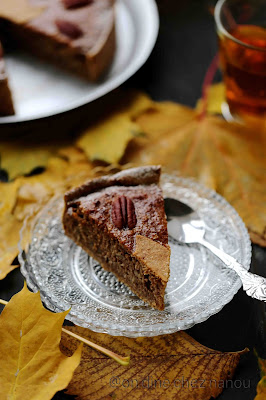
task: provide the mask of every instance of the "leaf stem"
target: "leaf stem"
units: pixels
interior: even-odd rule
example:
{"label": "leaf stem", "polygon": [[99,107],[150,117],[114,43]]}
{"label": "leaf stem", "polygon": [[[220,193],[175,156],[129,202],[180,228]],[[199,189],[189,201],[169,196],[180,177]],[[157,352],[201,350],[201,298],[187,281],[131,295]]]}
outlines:
{"label": "leaf stem", "polygon": [[68,330],[64,328],[62,328],[62,331],[76,339],[84,343],[108,356],[116,361],[122,365],[125,366],[129,365],[130,357],[124,357],[117,354],[111,351],[92,342]]}
{"label": "leaf stem", "polygon": [[[72,337],[86,344],[94,349],[99,351],[104,354],[113,359],[120,364],[126,367],[129,363],[130,359],[129,355],[128,357],[124,357],[117,354],[109,350],[90,341],[66,329],[62,327],[62,331]],[[7,305],[8,303],[7,301],[0,299],[0,304]]]}
{"label": "leaf stem", "polygon": [[202,86],[202,110],[199,116],[200,120],[206,116],[207,110],[208,90],[211,85],[218,67],[219,58],[218,53],[214,56],[214,57],[206,72]]}

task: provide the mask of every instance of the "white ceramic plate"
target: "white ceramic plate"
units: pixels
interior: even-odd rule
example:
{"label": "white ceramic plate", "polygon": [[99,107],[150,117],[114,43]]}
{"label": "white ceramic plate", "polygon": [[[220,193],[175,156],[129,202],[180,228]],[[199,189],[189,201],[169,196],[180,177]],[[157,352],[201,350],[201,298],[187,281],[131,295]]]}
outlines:
{"label": "white ceramic plate", "polygon": [[159,22],[157,7],[154,0],[117,0],[116,13],[117,49],[114,61],[103,81],[96,83],[89,83],[39,60],[23,53],[19,53],[7,55],[7,66],[10,84],[14,99],[16,111],[16,115],[0,118],[0,123],[13,123],[32,120],[50,116],[73,109],[88,103],[106,94],[119,86],[137,71],[145,63],[153,48],[158,34]]}
{"label": "white ceramic plate", "polygon": [[[225,268],[221,262],[202,247],[181,245],[169,236],[169,243],[171,247],[170,277],[166,290],[164,311],[155,310],[147,305],[116,279],[114,275],[104,270],[78,246],[64,234],[61,221],[63,205],[63,198],[52,200],[37,219],[32,234],[32,242],[27,253],[20,253],[19,258],[21,270],[30,288],[41,293],[41,297],[47,307],[54,311],[61,311],[72,308],[66,318],[77,324],[98,332],[133,337],[165,334],[188,328],[205,320],[222,309],[222,307],[230,301],[241,286],[240,278],[231,270]],[[242,221],[236,212],[221,196],[191,180],[163,174],[160,182],[165,196],[175,198],[189,205],[197,211],[206,224],[206,239],[240,261],[249,270],[251,256],[251,246],[247,231]]]}

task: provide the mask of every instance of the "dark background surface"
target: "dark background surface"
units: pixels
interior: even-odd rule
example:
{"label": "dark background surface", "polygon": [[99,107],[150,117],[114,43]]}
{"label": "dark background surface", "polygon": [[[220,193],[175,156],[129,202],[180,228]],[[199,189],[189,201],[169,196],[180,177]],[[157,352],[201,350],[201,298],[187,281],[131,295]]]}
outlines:
{"label": "dark background surface", "polygon": [[[123,86],[136,88],[146,91],[154,100],[171,100],[193,106],[201,95],[201,87],[204,76],[209,65],[217,50],[214,22],[210,10],[214,4],[210,1],[186,0],[158,0],[161,21],[159,36],[154,50],[147,63]],[[206,321],[191,328],[188,332],[192,337],[208,347],[222,351],[237,351],[248,347],[251,351],[242,357],[234,377],[237,386],[242,387],[226,388],[218,398],[222,400],[253,400],[256,394],[256,386],[260,378],[257,362],[253,350],[255,346],[261,357],[266,358],[266,351],[265,334],[266,330],[265,313],[265,304],[261,303],[246,296],[241,289],[227,306],[221,311]],[[38,131],[41,127],[45,131],[58,132],[59,126],[62,133],[71,133],[74,127],[79,126],[87,117],[93,105],[88,105],[67,115],[38,122]],[[0,282],[0,298],[7,300],[23,287],[23,279],[18,269],[9,274],[7,278]],[[258,246],[253,246],[251,270],[266,277],[265,265],[266,251]],[[7,129],[8,135],[37,128],[28,125]],[[54,399],[61,400],[74,398],[59,392]],[[216,79],[220,79],[218,73]]]}

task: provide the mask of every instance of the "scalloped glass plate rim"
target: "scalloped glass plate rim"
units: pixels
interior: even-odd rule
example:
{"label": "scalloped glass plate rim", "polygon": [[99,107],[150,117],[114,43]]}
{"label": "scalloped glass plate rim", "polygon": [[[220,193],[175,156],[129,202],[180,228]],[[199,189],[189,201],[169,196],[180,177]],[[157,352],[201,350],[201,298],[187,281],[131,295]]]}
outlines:
{"label": "scalloped glass plate rim", "polygon": [[[217,313],[227,304],[231,301],[242,285],[240,279],[237,279],[227,294],[223,297],[222,301],[211,309],[205,310],[196,316],[191,320],[182,320],[171,322],[167,321],[163,323],[155,323],[150,326],[144,325],[145,326],[128,325],[123,329],[110,328],[110,324],[103,321],[99,324],[92,321],[85,321],[80,318],[78,314],[72,314],[71,309],[66,318],[77,325],[88,328],[96,332],[105,333],[118,336],[136,337],[141,336],[154,336],[158,334],[162,334],[173,333],[179,330],[188,329],[198,323],[203,322],[213,315]],[[244,265],[245,269],[249,269],[251,258],[251,244],[247,230],[242,220],[234,208],[221,196],[214,191],[204,186],[196,181],[192,178],[185,178],[181,177],[177,174],[163,174],[161,179],[166,184],[172,178],[179,182],[179,185],[188,187],[196,192],[200,192],[202,197],[215,200],[235,218],[242,234],[242,239],[245,244],[246,258]],[[38,286],[32,280],[28,273],[26,266],[27,261],[24,253],[20,248],[19,260],[21,267],[21,271],[29,287],[34,291],[39,291]],[[43,303],[49,308],[56,312],[63,311],[56,300],[47,298],[41,289],[40,293]],[[40,213],[39,215],[45,212],[50,206],[51,202],[56,200],[55,196],[48,203]],[[159,333],[155,330],[158,326]],[[22,239],[22,231],[21,236]]]}

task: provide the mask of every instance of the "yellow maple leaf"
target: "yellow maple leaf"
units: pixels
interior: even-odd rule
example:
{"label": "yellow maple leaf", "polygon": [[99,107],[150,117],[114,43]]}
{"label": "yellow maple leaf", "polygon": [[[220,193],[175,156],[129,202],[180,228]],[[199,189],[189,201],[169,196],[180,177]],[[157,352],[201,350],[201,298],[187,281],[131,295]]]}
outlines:
{"label": "yellow maple leaf", "polygon": [[8,213],[11,214],[15,205],[17,193],[19,186],[19,182],[8,182],[6,183],[0,182],[0,192],[1,196],[0,203],[0,217]]}
{"label": "yellow maple leaf", "polygon": [[20,175],[28,174],[37,167],[46,167],[49,159],[56,154],[59,147],[63,145],[63,140],[62,143],[50,139],[50,143],[45,141],[41,138],[36,143],[36,139],[28,136],[22,141],[0,141],[0,160],[1,168],[7,171],[10,180]]}
{"label": "yellow maple leaf", "polygon": [[113,109],[99,121],[88,129],[85,130],[75,144],[84,151],[90,160],[94,161],[97,160],[112,164],[118,163],[122,157],[130,140],[141,133],[138,125],[132,120],[134,115],[140,111],[149,107],[153,103],[146,95],[138,93],[133,93],[126,101],[114,109]]}
{"label": "yellow maple leaf", "polygon": [[265,400],[266,396],[266,360],[260,359],[258,359],[261,372],[261,379],[258,384],[257,387],[257,394],[254,400]]}
{"label": "yellow maple leaf", "polygon": [[167,105],[156,105],[152,111],[145,111],[135,119],[146,135],[145,142],[135,138],[136,144],[132,146],[128,153],[123,159],[125,163],[142,164],[148,164],[159,163],[166,166],[168,170],[177,171],[183,176],[190,176],[213,189],[225,197],[241,216],[248,228],[252,241],[261,245],[266,246],[266,217],[265,212],[266,194],[265,190],[266,176],[265,171],[266,167],[265,158],[266,137],[264,126],[257,124],[255,131],[252,124],[241,125],[227,122],[218,117],[210,116],[200,119],[194,110],[189,109],[184,113],[185,107],[172,104],[171,108],[166,112]]}
{"label": "yellow maple leaf", "polygon": [[[96,340],[100,345],[110,347],[115,351],[126,352],[131,351],[130,362],[128,366],[118,366],[113,360],[101,355],[88,347],[84,348],[80,365],[76,370],[68,387],[67,393],[75,395],[78,400],[86,400],[114,399],[121,400],[127,398],[134,400],[149,398],[153,399],[206,400],[212,397],[216,398],[226,386],[226,379],[232,379],[236,367],[243,352],[229,352],[225,353],[207,348],[182,331],[173,334],[154,337],[140,337],[135,339],[123,337],[117,337],[93,332],[88,329],[77,327],[70,327],[66,329],[90,340]],[[62,351],[66,354],[70,354],[75,350],[77,343],[73,338],[63,334],[61,345]]]}
{"label": "yellow maple leaf", "polygon": [[0,223],[1,227],[0,234],[0,280],[5,278],[7,274],[17,267],[17,264],[13,265],[12,264],[13,261],[18,254],[18,250],[19,232],[22,226],[22,224],[18,221],[16,219],[13,215],[7,215],[0,218]]}
{"label": "yellow maple leaf", "polygon": [[61,331],[63,322],[68,311],[60,313],[53,313],[45,309],[42,305],[39,293],[30,293],[25,285],[21,292],[13,296],[0,315],[0,377],[1,399],[18,400],[50,400],[56,392],[65,388],[71,380],[74,371],[79,364],[81,356],[82,346],[81,344],[71,358],[67,357],[60,352],[59,345],[61,338]]}
{"label": "yellow maple leaf", "polygon": [[67,148],[61,150],[63,158],[57,157],[53,157],[48,160],[46,170],[41,174],[29,177],[19,177],[12,182],[4,183],[0,183],[0,224],[1,228],[0,233],[0,280],[5,278],[8,273],[18,266],[11,264],[19,252],[18,243],[20,239],[20,232],[24,224],[22,247],[25,251],[31,239],[31,230],[34,220],[39,212],[48,201],[55,195],[63,195],[66,190],[81,183],[92,175],[92,167],[84,153],[80,154],[78,150],[73,148]]}
{"label": "yellow maple leaf", "polygon": [[[214,84],[209,87],[207,93],[207,100],[206,109],[207,113],[212,114],[222,114],[222,104],[226,101],[225,96],[225,87],[223,82],[219,82],[221,83]],[[196,107],[200,112],[203,104],[201,99],[199,99],[197,103]]]}

